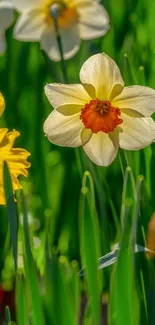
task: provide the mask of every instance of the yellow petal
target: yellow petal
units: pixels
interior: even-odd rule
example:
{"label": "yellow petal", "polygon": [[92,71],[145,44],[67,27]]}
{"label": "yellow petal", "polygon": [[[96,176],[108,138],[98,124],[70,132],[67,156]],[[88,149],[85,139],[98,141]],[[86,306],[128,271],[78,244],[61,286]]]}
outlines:
{"label": "yellow petal", "polygon": [[27,176],[28,173],[26,169],[30,167],[30,163],[27,161],[27,157],[31,154],[29,152],[23,149],[19,148],[13,148],[13,147],[15,140],[20,134],[19,132],[14,130],[15,131],[8,132],[8,130],[4,128],[5,129],[0,129],[0,205],[5,205],[4,183],[3,176],[3,165],[4,161],[6,161],[8,165],[12,181],[13,189],[15,191],[21,188],[21,186],[17,178],[20,175]]}
{"label": "yellow petal", "polygon": [[82,128],[84,129],[81,131],[81,137],[83,147],[88,141],[89,141],[93,134],[91,130],[86,128]]}
{"label": "yellow petal", "polygon": [[5,101],[3,96],[0,92],[0,117],[2,115],[5,108]]}

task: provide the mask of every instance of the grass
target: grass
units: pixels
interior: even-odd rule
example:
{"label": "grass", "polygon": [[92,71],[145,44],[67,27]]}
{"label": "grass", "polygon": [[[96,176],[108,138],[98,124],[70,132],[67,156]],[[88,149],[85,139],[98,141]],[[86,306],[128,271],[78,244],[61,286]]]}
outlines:
{"label": "grass", "polygon": [[[8,47],[4,56],[0,57],[0,88],[6,99],[6,109],[0,122],[0,126],[19,130],[21,135],[16,142],[17,146],[25,148],[31,152],[29,177],[21,180],[24,194],[18,193],[16,204],[11,198],[11,187],[7,165],[4,170],[7,207],[0,207],[0,282],[5,291],[15,290],[16,318],[11,302],[6,301],[10,308],[6,308],[5,319],[6,324],[10,324],[10,317],[20,325],[43,325],[47,324],[58,325],[78,325],[84,300],[88,300],[81,325],[99,325],[101,314],[101,300],[108,300],[108,325],[155,325],[155,269],[154,258],[149,259],[144,251],[135,253],[135,244],[146,247],[148,224],[155,207],[154,197],[155,181],[155,144],[136,152],[120,152],[115,161],[107,168],[95,166],[85,155],[81,148],[75,149],[62,148],[49,143],[43,133],[43,123],[51,110],[43,91],[45,84],[49,82],[63,82],[63,76],[60,63],[51,62],[40,50],[38,44],[18,42],[12,38],[12,28],[7,31]],[[155,27],[154,23],[155,5],[153,0],[109,0],[102,1],[110,14],[111,28],[105,37],[92,41],[81,43],[81,48],[77,55],[66,63],[68,83],[79,82],[79,71],[83,62],[94,53],[105,52],[113,58],[119,66],[126,85],[139,84],[155,88]],[[102,269],[97,271],[98,259],[111,251],[117,242],[120,248],[115,254],[118,263],[103,267],[106,260],[102,260]],[[86,265],[85,276],[79,276],[78,272]]]}

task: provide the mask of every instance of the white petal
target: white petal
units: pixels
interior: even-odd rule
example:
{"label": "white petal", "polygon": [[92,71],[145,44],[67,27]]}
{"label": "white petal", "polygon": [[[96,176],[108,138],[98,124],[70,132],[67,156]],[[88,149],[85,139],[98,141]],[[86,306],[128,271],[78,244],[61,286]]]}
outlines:
{"label": "white petal", "polygon": [[79,84],[70,85],[58,84],[49,84],[45,86],[45,93],[49,101],[54,108],[56,108],[63,105],[76,105],[81,106],[81,108],[87,103],[89,103],[91,99],[87,92],[85,90],[83,86]]}
{"label": "white petal", "polygon": [[119,142],[117,132],[115,136],[116,137],[110,137],[110,135],[103,132],[100,132],[96,134],[93,134],[91,138],[83,147],[83,148],[85,152],[92,161],[96,164],[100,166],[107,166],[111,164],[117,155]]}
{"label": "white petal", "polygon": [[44,14],[42,11],[35,9],[33,10],[27,11],[27,12],[21,15],[18,19],[14,29],[14,37],[19,40],[24,41],[37,41],[41,39],[41,36],[45,27],[44,18]]}
{"label": "white petal", "polygon": [[1,29],[0,30],[0,54],[4,53],[6,49],[6,44],[4,31]]}
{"label": "white petal", "polygon": [[83,124],[80,119],[79,113],[69,116],[65,116],[55,110],[54,109],[47,119],[44,124],[44,131],[47,136],[48,140],[53,143],[60,146],[71,147],[76,147],[81,146],[81,139],[80,134],[83,128]]}
{"label": "white petal", "polygon": [[[70,26],[63,29],[60,29],[60,35],[62,43],[63,53],[64,59],[66,60],[72,58],[78,51],[80,47],[80,42],[79,31],[77,26],[76,24],[71,26]],[[52,30],[51,26],[50,28],[46,28],[42,36],[41,43],[41,47],[48,55],[53,61],[60,61],[61,57],[56,36],[54,29]]]}
{"label": "white petal", "polygon": [[16,10],[23,12],[21,11],[26,11],[32,8],[37,8],[43,6],[46,0],[12,0],[12,1],[14,8],[18,9]]}
{"label": "white petal", "polygon": [[102,5],[97,4],[93,3],[92,5],[88,5],[83,8],[82,6],[78,8],[77,9],[79,16],[79,23],[80,35],[81,39],[87,40],[102,36],[106,34],[109,29],[109,17],[106,11]]}
{"label": "white petal", "polygon": [[144,116],[148,116],[152,115],[153,112],[155,112],[155,90],[151,88],[142,86],[131,86],[129,87],[125,87],[121,93],[120,94],[120,95],[113,99],[113,102],[114,106],[121,108],[119,109],[124,109],[128,108],[136,111],[144,115]]}
{"label": "white petal", "polygon": [[155,138],[155,124],[152,118],[149,117],[145,118],[137,118],[131,117],[123,113],[122,112],[121,117],[123,119],[123,123],[119,127],[124,131],[120,134],[120,147],[127,150],[138,150],[147,146],[152,143],[152,142]]}
{"label": "white petal", "polygon": [[[96,97],[101,100],[110,100],[112,97],[112,92],[116,85],[120,85],[117,88],[117,94],[118,94],[122,91],[124,84],[123,80],[120,73],[119,69],[115,62],[109,57],[105,54],[101,54],[97,54],[89,58],[83,65],[80,72],[80,79],[82,83],[85,83],[93,85],[96,90]],[[115,88],[115,92],[116,94],[116,90]]]}
{"label": "white petal", "polygon": [[1,1],[0,4],[0,28],[4,28],[5,29],[9,27],[12,23],[14,18],[13,9],[13,8],[12,4],[8,1]]}

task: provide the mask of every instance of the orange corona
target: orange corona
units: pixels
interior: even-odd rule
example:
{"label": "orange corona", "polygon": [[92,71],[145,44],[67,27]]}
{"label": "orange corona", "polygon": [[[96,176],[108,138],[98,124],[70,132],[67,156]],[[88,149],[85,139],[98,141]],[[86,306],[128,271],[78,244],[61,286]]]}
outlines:
{"label": "orange corona", "polygon": [[120,114],[120,109],[116,107],[113,107],[109,101],[102,101],[97,99],[95,100],[91,100],[90,103],[85,105],[81,112],[80,118],[85,126],[86,128],[91,129],[93,133],[97,133],[100,131],[107,133],[113,132],[116,127],[124,121],[120,118],[121,112]]}
{"label": "orange corona", "polygon": [[72,25],[76,20],[77,22],[78,16],[76,10],[77,9],[71,8],[65,8],[62,12],[58,20],[59,26],[62,28],[68,27]]}
{"label": "orange corona", "polygon": [[65,6],[64,6],[63,2],[59,1],[61,2],[54,2],[46,7],[46,22],[49,24],[53,24],[53,19],[50,13],[50,9],[49,8],[53,6],[51,5],[57,4],[59,8],[59,11],[58,24],[60,28],[67,28],[71,26],[72,24],[78,20],[78,16],[77,12],[75,8],[69,8]]}

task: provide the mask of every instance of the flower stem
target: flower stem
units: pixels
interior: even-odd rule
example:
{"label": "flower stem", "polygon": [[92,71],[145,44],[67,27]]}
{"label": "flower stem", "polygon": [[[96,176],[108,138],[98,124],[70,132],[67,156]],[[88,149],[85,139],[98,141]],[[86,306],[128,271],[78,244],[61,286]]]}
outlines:
{"label": "flower stem", "polygon": [[56,34],[57,41],[60,54],[61,58],[61,64],[63,75],[64,82],[67,83],[68,81],[67,75],[67,71],[65,62],[63,54],[62,42],[61,38],[60,33],[58,22],[58,16],[53,14],[52,16],[53,16],[54,25]]}

